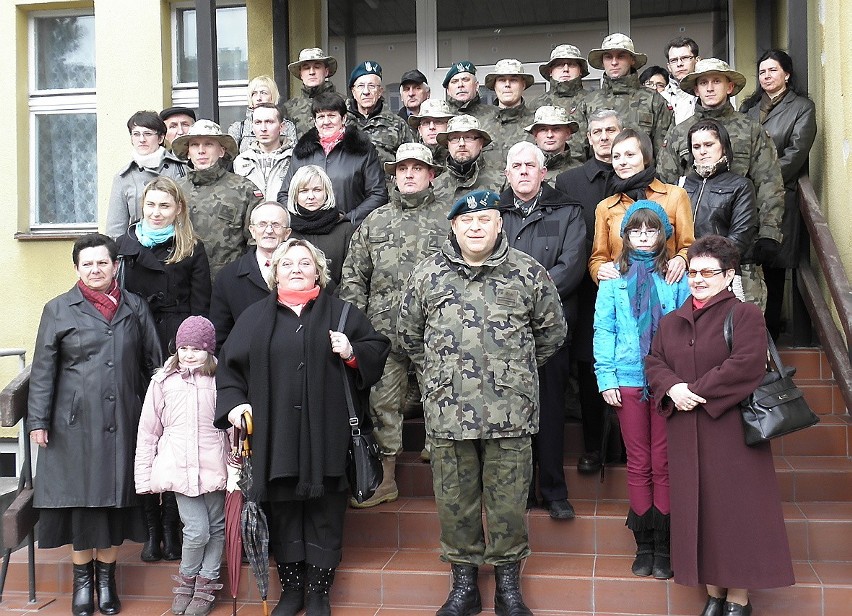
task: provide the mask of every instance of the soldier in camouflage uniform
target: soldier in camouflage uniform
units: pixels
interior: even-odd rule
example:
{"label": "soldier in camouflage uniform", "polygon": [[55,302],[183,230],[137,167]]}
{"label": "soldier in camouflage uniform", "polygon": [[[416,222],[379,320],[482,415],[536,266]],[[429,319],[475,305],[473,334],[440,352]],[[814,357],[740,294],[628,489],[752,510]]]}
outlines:
{"label": "soldier in camouflage uniform", "polygon": [[655,158],[659,155],[665,136],[673,122],[673,115],[671,107],[661,95],[642,86],[636,71],[647,63],[647,55],[634,52],[634,42],[624,34],[616,33],[605,38],[601,48],[590,51],[588,58],[589,65],[605,71],[601,88],[588,96],[586,100],[587,116],[600,108],[615,109],[624,126],[641,130],[651,138]]}
{"label": "soldier in camouflage uniform", "polygon": [[[538,368],[563,344],[567,331],[557,289],[544,268],[533,258],[508,246],[499,211],[499,195],[482,189],[457,200],[450,212],[452,235],[439,252],[426,258],[414,269],[403,298],[398,319],[399,342],[417,368],[424,397],[425,424],[432,448],[432,476],[441,531],[442,559],[452,564],[453,587],[438,616],[475,614],[482,610],[477,580],[478,567],[484,563],[494,564],[496,582],[495,613],[532,616],[520,593],[520,561],[530,553],[524,516],[527,491],[532,472],[531,435],[538,431]],[[487,520],[487,543],[482,521],[483,506]]]}
{"label": "soldier in camouflage uniform", "polygon": [[535,113],[534,122],[523,130],[533,136],[538,147],[545,155],[546,180],[552,187],[558,175],[564,171],[582,164],[580,157],[575,157],[570,147],[570,142],[574,133],[579,129],[578,123],[569,119],[567,112],[561,107],[547,105],[538,108]]}
{"label": "soldier in camouflage uniform", "polygon": [[432,152],[433,160],[436,164],[445,165],[449,154],[447,147],[437,143],[437,135],[441,132],[445,132],[449,120],[455,116],[446,102],[438,99],[428,99],[422,103],[418,114],[412,115],[408,118],[408,124],[418,135],[418,142],[427,146]]}
{"label": "soldier in camouflage uniform", "polygon": [[316,48],[301,49],[298,61],[288,64],[289,72],[303,83],[301,96],[295,96],[280,105],[283,116],[291,120],[295,125],[298,139],[314,126],[314,121],[311,106],[313,98],[322,93],[337,91],[329,79],[337,71],[338,65],[336,59],[325,54],[322,49]]}
{"label": "soldier in camouflage uniform", "polygon": [[681,80],[681,89],[699,96],[694,116],[671,128],[657,162],[657,172],[664,182],[675,183],[689,172],[688,130],[700,119],[713,119],[726,127],[733,147],[733,159],[730,163],[730,171],[751,179],[755,186],[759,216],[758,240],[743,257],[741,264],[743,290],[746,300],[765,309],[766,289],[760,264],[771,261],[779,249],[782,236],[781,225],[784,208],[784,185],[775,147],[763,128],[758,122],[735,110],[729,99],[744,88],[746,79],[741,73],[734,71],[723,61],[713,58],[699,60],[694,71]]}
{"label": "soldier in camouflage uniform", "polygon": [[579,127],[572,137],[570,143],[573,155],[583,162],[587,157],[583,141],[587,130],[587,119],[586,100],[588,93],[583,86],[583,78],[589,75],[587,60],[581,54],[579,49],[573,45],[563,44],[556,47],[552,50],[549,63],[539,65],[540,74],[549,82],[549,90],[528,103],[530,108],[535,111],[543,106],[558,106],[566,110],[569,120],[577,123]]}
{"label": "soldier in camouflage uniform", "polygon": [[521,62],[514,59],[504,59],[497,62],[493,73],[489,73],[485,78],[485,86],[496,93],[498,106],[491,108],[491,114],[480,121],[481,125],[492,137],[496,155],[503,164],[508,151],[518,141],[532,141],[530,135],[523,129],[534,120],[534,111],[527,107],[523,97],[523,92],[534,83],[534,76],[524,72]]}
{"label": "soldier in camouflage uniform", "polygon": [[[384,89],[381,82],[382,67],[376,61],[365,61],[358,65],[350,74],[349,81],[351,96],[347,101],[350,122],[354,122],[371,140],[377,151],[380,163],[385,164],[394,162],[397,149],[404,143],[414,143],[414,136],[406,121],[384,107]],[[387,178],[389,191],[391,190],[393,177],[388,174]]]}
{"label": "soldier in camouflage uniform", "polygon": [[429,149],[421,144],[403,144],[398,150],[395,163],[385,164],[385,170],[396,177],[396,187],[391,193],[389,203],[374,210],[354,233],[344,262],[341,283],[338,289],[340,298],[352,303],[367,314],[376,330],[388,336],[392,342],[392,350],[381,380],[373,388],[370,395],[370,409],[374,427],[374,434],[383,454],[384,480],[372,497],[360,504],[352,502],[354,507],[365,508],[396,500],[398,493],[395,477],[395,460],[402,447],[402,405],[407,394],[409,360],[398,344],[396,320],[403,288],[415,265],[425,257],[439,250],[449,232],[445,206],[435,201],[432,182],[444,169],[434,163]]}
{"label": "soldier in camouflage uniform", "polygon": [[187,134],[177,138],[173,144],[173,152],[181,158],[188,158],[193,168],[182,178],[176,181],[185,195],[190,217],[197,236],[204,244],[208,256],[212,281],[223,266],[237,259],[245,253],[250,235],[250,214],[253,208],[263,201],[263,192],[249,180],[226,170],[223,165],[225,156],[236,157],[239,152],[236,142],[231,135],[223,134],[219,125],[209,120],[198,120],[190,129]]}
{"label": "soldier in camouflage uniform", "polygon": [[449,120],[446,131],[437,135],[438,144],[448,148],[447,171],[435,184],[435,198],[447,208],[465,193],[480,189],[501,191],[505,181],[504,166],[496,158],[489,158],[482,152],[492,141],[489,134],[481,128],[477,119],[466,115],[458,115]]}
{"label": "soldier in camouflage uniform", "polygon": [[474,64],[466,59],[455,63],[450,67],[442,83],[446,91],[446,101],[454,114],[463,114],[475,117],[482,123],[492,112],[490,106],[483,103],[479,93],[479,83],[476,77],[476,68]]}

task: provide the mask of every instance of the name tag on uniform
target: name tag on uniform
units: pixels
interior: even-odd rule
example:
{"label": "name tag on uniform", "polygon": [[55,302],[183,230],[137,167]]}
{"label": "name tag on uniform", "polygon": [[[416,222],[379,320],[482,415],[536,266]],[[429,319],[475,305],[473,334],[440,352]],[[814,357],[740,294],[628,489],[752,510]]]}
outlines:
{"label": "name tag on uniform", "polygon": [[501,289],[497,291],[495,302],[499,305],[508,306],[517,306],[520,302],[520,293],[516,290]]}

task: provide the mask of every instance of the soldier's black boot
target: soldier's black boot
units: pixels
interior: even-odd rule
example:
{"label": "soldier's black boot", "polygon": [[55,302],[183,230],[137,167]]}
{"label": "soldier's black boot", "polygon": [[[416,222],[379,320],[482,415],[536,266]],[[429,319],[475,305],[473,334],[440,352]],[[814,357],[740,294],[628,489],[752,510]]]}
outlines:
{"label": "soldier's black boot", "polygon": [[101,614],[110,615],[118,614],[121,610],[121,602],[117,593],[115,576],[116,562],[106,563],[95,559],[94,566],[96,578],[99,610]]}
{"label": "soldier's black boot", "polygon": [[638,515],[631,509],[628,514],[626,526],[633,531],[637,547],[636,556],[631,568],[634,575],[645,577],[652,575],[654,560],[654,521],[653,512],[653,507],[644,514]]}
{"label": "soldier's black boot", "polygon": [[164,492],[162,495],[162,504],[161,508],[162,518],[163,546],[162,554],[164,559],[168,561],[173,561],[180,560],[182,555],[182,532],[180,518],[177,504],[174,492]]}
{"label": "soldier's black boot", "polygon": [[82,565],[73,564],[72,614],[75,616],[92,616],[95,610],[94,603],[94,583],[93,564],[91,561]]}
{"label": "soldier's black boot", "polygon": [[331,616],[329,593],[334,580],[335,568],[323,568],[308,564],[306,574],[306,590],[307,590],[305,602],[306,616]]}
{"label": "soldier's black boot", "polygon": [[663,514],[653,506],[651,511],[654,511],[654,533],[653,537],[654,545],[652,574],[655,579],[669,579],[673,577],[670,558],[670,514]]}
{"label": "soldier's black boot", "polygon": [[305,565],[304,561],[276,564],[281,584],[281,594],[280,599],[272,612],[272,616],[294,616],[304,608],[304,575]]}
{"label": "soldier's black boot", "polygon": [[520,586],[520,561],[505,565],[494,565],[496,582],[495,601],[495,615],[500,616],[532,616],[532,613],[523,601]]}
{"label": "soldier's black boot", "polygon": [[446,601],[437,612],[435,616],[471,616],[482,612],[481,597],[478,586],[478,568],[472,565],[462,564],[452,564],[453,586]]}
{"label": "soldier's black boot", "polygon": [[155,562],[162,559],[161,545],[162,537],[162,533],[161,514],[159,502],[160,494],[149,494],[141,496],[148,537],[143,546],[140,557],[143,562]]}

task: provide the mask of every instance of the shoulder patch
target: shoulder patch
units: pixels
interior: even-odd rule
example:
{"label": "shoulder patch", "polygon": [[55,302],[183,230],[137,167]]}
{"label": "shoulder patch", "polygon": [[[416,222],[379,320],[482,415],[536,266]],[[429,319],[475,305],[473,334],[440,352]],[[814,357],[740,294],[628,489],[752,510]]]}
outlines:
{"label": "shoulder patch", "polygon": [[666,138],[665,138],[662,143],[662,146],[660,147],[664,148],[667,147],[668,143],[668,139]]}
{"label": "shoulder patch", "polygon": [[263,196],[264,196],[262,191],[258,189],[255,189],[253,192],[254,196],[259,198],[263,198]]}

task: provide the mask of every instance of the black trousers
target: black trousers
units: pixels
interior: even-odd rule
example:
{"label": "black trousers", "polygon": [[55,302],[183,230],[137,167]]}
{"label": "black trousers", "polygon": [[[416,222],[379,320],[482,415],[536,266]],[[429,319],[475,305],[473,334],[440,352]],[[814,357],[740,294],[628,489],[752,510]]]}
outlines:
{"label": "black trousers", "polygon": [[772,336],[773,340],[777,340],[781,332],[783,300],[786,281],[786,269],[773,267],[763,266],[764,279],[767,289],[766,307],[764,313],[767,328]]}
{"label": "black trousers", "polygon": [[597,382],[593,367],[593,362],[577,361],[577,376],[580,402],[581,406],[581,417],[585,451],[588,453],[600,451],[602,442],[605,403],[599,391]]}
{"label": "black trousers", "polygon": [[543,499],[547,501],[567,499],[567,486],[564,473],[564,429],[566,406],[565,389],[569,374],[569,349],[567,345],[556,352],[539,371],[540,389],[540,412],[539,433],[533,436],[533,461],[538,470],[539,488]]}

